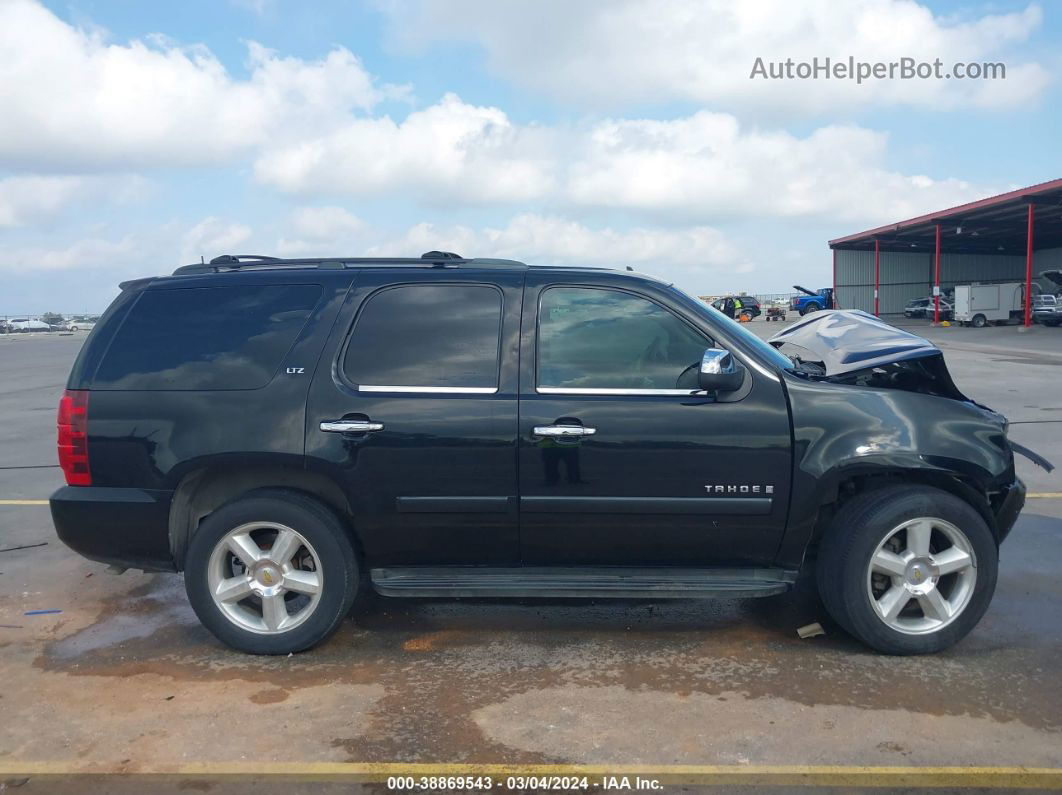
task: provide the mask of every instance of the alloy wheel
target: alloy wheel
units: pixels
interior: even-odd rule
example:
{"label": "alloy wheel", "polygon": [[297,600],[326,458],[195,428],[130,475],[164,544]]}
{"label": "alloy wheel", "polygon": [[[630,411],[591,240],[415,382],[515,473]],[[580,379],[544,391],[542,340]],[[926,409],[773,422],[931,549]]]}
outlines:
{"label": "alloy wheel", "polygon": [[215,605],[228,620],[241,628],[260,634],[277,634],[289,631],[300,625],[312,615],[318,605],[323,588],[323,573],[320,558],[306,538],[290,527],[272,522],[254,522],[240,525],[222,536],[213,549],[208,564],[208,586]]}
{"label": "alloy wheel", "polygon": [[976,558],[970,541],[960,529],[951,523],[935,517],[919,517],[904,522],[888,532],[877,547],[868,564],[866,580],[866,590],[876,615],[889,628],[907,634],[925,634],[938,631],[952,622],[962,613],[972,598],[977,578]]}

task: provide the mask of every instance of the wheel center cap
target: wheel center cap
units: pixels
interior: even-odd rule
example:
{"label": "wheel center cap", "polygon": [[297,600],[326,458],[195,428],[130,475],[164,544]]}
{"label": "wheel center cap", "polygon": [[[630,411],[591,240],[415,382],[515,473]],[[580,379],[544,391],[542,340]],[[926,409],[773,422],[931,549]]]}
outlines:
{"label": "wheel center cap", "polygon": [[924,558],[915,558],[908,563],[904,576],[905,587],[912,593],[924,593],[934,587],[939,574],[938,570],[931,560]]}
{"label": "wheel center cap", "polygon": [[254,574],[254,578],[257,584],[264,588],[271,588],[277,586],[280,582],[282,578],[280,570],[274,565],[270,563],[269,564],[261,565],[257,568]]}

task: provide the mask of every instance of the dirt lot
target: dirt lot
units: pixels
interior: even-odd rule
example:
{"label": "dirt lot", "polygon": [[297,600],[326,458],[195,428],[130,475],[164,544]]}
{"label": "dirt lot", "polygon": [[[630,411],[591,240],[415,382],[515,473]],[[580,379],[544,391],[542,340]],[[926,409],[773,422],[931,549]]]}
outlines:
{"label": "dirt lot", "polygon": [[[925,658],[890,658],[871,653],[827,622],[815,595],[807,589],[770,599],[708,602],[390,601],[366,594],[336,637],[314,652],[281,659],[245,657],[221,647],[198,623],[187,605],[180,576],[133,573],[113,576],[58,543],[44,501],[62,479],[54,463],[54,410],[68,370],[85,335],[0,337],[0,548],[44,544],[0,553],[0,783],[21,792],[145,791],[143,780],[68,779],[75,771],[179,771],[183,775],[154,781],[156,791],[235,789],[258,792],[341,791],[320,776],[354,770],[325,763],[397,763],[390,770],[442,771],[436,763],[491,763],[503,765],[635,765],[675,774],[679,766],[738,766],[754,773],[792,764],[857,774],[866,766],[922,767],[899,782],[915,788],[941,782],[939,766],[970,766],[968,784],[1016,783],[1014,766],[1062,768],[1062,477],[1019,464],[1033,496],[1003,551],[998,592],[989,613],[970,637],[947,653]],[[960,389],[1011,417],[1013,437],[1062,465],[1062,329],[921,329],[941,345]],[[294,777],[220,779],[224,771],[262,772],[269,763]],[[828,635],[801,641],[795,628],[819,619]],[[767,336],[781,325],[756,320],[751,328]]]}

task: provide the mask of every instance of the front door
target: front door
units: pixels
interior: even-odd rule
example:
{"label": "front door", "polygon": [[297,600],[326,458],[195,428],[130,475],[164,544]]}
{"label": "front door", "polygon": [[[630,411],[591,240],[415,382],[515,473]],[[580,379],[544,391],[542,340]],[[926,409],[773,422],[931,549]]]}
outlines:
{"label": "front door", "polygon": [[747,367],[743,389],[719,398],[696,391],[698,367],[705,348],[725,345],[712,337],[709,325],[668,308],[665,290],[640,292],[628,289],[629,280],[611,279],[606,275],[566,276],[563,281],[539,271],[528,276],[523,315],[520,427],[521,548],[524,563],[546,565],[765,565],[772,561],[784,529],[789,494],[790,428],[786,403],[779,379]]}
{"label": "front door", "polygon": [[307,410],[307,466],[342,484],[364,551],[375,566],[442,564],[515,564],[519,557],[516,494],[517,354],[523,273],[409,269],[409,273],[366,270],[359,274],[314,379]]}

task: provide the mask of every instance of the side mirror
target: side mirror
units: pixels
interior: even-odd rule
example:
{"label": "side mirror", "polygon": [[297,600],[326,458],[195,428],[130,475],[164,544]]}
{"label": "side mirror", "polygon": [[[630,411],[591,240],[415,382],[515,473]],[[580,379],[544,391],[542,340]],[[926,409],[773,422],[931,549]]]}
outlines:
{"label": "side mirror", "polygon": [[700,367],[698,381],[700,388],[709,392],[728,392],[737,390],[742,386],[744,378],[744,368],[737,363],[730,352],[722,349],[714,348],[705,349]]}

